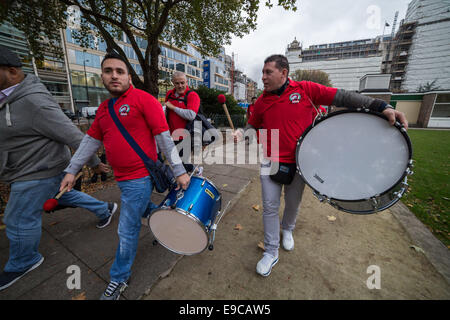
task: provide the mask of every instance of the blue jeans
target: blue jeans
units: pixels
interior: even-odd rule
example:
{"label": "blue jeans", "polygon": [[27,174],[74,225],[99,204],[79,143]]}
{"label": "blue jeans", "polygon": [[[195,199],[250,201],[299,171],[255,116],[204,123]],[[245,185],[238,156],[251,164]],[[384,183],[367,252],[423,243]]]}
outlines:
{"label": "blue jeans", "polygon": [[131,268],[136,254],[141,226],[141,220],[142,216],[157,207],[150,199],[153,188],[153,186],[149,176],[132,180],[118,181],[118,185],[121,191],[121,209],[118,229],[119,241],[115,259],[110,271],[111,281],[122,282],[127,281],[131,274]]}
{"label": "blue jeans", "polygon": [[[50,178],[27,181],[12,182],[10,196],[6,207],[3,221],[6,225],[6,233],[10,243],[9,260],[3,269],[7,272],[21,272],[26,270],[40,260],[42,256],[38,251],[42,230],[42,220],[43,206],[46,200],[50,199],[58,193],[59,189],[60,183],[65,174],[63,173]],[[82,192],[76,190],[72,190],[65,193],[58,201],[59,204],[67,206],[80,207],[92,211],[100,219],[104,219],[110,215],[107,203],[96,199]]]}

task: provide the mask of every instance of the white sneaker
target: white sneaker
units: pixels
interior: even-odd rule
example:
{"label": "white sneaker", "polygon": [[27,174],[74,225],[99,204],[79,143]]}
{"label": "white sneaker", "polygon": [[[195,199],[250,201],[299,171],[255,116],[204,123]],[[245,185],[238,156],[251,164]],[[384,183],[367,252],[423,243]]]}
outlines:
{"label": "white sneaker", "polygon": [[294,248],[294,241],[292,233],[292,231],[284,230],[282,230],[282,245],[284,249],[288,251],[292,251]]}
{"label": "white sneaker", "polygon": [[275,257],[270,254],[266,253],[264,253],[262,258],[258,263],[256,267],[256,272],[261,275],[265,277],[269,276],[271,272],[272,268],[278,261],[278,257],[279,256]]}

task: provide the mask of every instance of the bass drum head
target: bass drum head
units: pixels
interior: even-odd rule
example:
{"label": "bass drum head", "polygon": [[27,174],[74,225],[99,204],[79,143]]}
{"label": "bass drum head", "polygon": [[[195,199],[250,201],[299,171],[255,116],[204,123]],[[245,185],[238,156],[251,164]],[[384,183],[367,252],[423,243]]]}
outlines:
{"label": "bass drum head", "polygon": [[149,218],[149,226],[152,232],[160,244],[172,251],[179,254],[190,255],[196,254],[201,252],[207,247],[208,241],[208,237],[201,223],[190,216],[190,215],[178,212],[177,209],[168,209],[165,208],[154,211]]}
{"label": "bass drum head", "polygon": [[316,123],[314,127],[310,127],[299,140],[296,153],[296,159],[299,172],[307,184],[321,194],[333,199],[348,201],[367,199],[383,193],[392,188],[403,178],[411,156],[411,149],[409,140],[406,134],[402,134],[399,128],[392,126],[381,115],[365,112],[345,111],[333,113]]}

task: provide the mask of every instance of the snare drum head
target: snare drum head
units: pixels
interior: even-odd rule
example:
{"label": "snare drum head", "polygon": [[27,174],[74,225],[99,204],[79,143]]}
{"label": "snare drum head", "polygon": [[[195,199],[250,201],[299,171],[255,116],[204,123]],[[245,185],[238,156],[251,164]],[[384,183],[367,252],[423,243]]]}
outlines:
{"label": "snare drum head", "polygon": [[410,157],[410,148],[408,141],[398,128],[390,125],[387,120],[375,114],[360,112],[345,112],[330,116],[319,122],[302,137],[297,147],[297,165],[303,178],[310,186],[321,194],[330,198],[350,201],[366,199],[382,193],[390,189],[404,176]]}
{"label": "snare drum head", "polygon": [[206,247],[208,243],[208,237],[202,225],[192,217],[185,214],[181,213],[175,209],[166,209],[162,208],[153,212],[149,219],[149,227],[160,244],[168,249],[176,253],[188,255],[196,254],[202,252]]}

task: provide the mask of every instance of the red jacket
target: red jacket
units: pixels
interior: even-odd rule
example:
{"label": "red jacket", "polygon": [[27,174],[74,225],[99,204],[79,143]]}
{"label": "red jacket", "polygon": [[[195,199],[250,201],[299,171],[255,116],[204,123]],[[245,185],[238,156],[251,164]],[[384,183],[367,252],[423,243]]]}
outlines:
{"label": "red jacket", "polygon": [[[184,109],[188,109],[192,110],[197,114],[199,109],[200,103],[200,98],[196,92],[192,91],[188,94],[187,105],[182,101],[185,95],[189,90],[190,90],[188,86],[182,96],[175,97],[175,89],[169,90],[166,94],[165,101],[169,101],[176,107]],[[187,120],[181,117],[172,110],[167,109],[167,120],[171,134],[177,129],[186,129]],[[183,137],[173,137],[176,142]]]}

